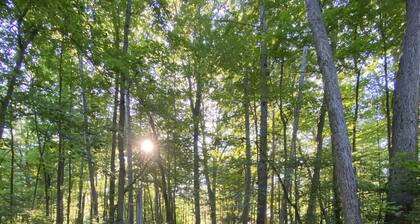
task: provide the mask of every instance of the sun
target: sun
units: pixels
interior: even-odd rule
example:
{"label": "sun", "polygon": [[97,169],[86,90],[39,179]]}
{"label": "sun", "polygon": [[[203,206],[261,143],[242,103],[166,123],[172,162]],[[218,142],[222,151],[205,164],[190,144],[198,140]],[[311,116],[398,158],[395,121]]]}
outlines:
{"label": "sun", "polygon": [[151,140],[147,139],[145,140],[144,140],[141,142],[140,149],[145,152],[148,153],[152,152],[154,148],[154,144]]}

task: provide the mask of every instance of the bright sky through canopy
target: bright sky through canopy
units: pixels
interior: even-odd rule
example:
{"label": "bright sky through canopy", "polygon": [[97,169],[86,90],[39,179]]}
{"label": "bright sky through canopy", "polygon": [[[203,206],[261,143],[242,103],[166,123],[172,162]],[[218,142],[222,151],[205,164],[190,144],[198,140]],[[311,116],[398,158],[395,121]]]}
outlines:
{"label": "bright sky through canopy", "polygon": [[154,145],[152,141],[148,139],[147,139],[145,140],[144,140],[141,142],[140,149],[145,152],[147,153],[151,153],[149,152],[153,151],[154,147]]}

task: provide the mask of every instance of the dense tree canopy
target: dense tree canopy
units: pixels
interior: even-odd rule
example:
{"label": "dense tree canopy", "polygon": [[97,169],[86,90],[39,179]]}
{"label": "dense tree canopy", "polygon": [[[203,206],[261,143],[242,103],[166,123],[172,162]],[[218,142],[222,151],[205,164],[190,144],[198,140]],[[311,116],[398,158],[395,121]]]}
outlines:
{"label": "dense tree canopy", "polygon": [[420,1],[414,0],[228,0],[125,0],[121,1],[71,0],[3,0],[0,8],[0,223],[226,223],[309,223],[420,223],[420,167],[418,149],[418,121],[420,74]]}

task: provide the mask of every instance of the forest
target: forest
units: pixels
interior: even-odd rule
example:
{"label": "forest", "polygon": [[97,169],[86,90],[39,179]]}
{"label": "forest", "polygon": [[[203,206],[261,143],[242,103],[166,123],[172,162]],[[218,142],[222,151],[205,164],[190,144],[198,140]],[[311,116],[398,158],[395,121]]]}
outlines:
{"label": "forest", "polygon": [[0,8],[0,224],[22,223],[193,224],[362,224],[420,224],[420,169],[418,141],[420,86],[420,0],[34,0],[1,0]]}

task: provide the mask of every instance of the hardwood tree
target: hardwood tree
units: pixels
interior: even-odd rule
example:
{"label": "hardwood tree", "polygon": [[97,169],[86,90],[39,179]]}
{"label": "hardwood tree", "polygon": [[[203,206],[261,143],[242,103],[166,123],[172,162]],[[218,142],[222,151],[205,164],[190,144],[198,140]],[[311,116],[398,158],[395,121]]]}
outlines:
{"label": "hardwood tree", "polygon": [[399,63],[399,69],[395,81],[395,88],[393,96],[392,146],[389,158],[391,164],[389,180],[389,201],[398,207],[396,213],[388,212],[386,219],[389,223],[409,223],[407,216],[413,208],[414,198],[409,188],[414,178],[413,174],[404,166],[403,160],[418,161],[418,112],[419,98],[420,66],[418,62],[420,59],[420,45],[419,41],[420,35],[420,31],[418,28],[420,25],[420,2],[409,0],[406,3],[406,28],[401,47],[401,55]]}
{"label": "hardwood tree", "polygon": [[343,209],[345,223],[362,223],[361,219],[358,200],[356,192],[356,182],[352,164],[351,148],[348,137],[340,91],[337,78],[337,73],[333,58],[328,36],[324,24],[320,7],[318,0],[305,0],[308,20],[310,25],[318,58],[318,63],[322,74],[325,94],[327,99],[328,114],[331,132],[331,139],[334,152],[334,163],[336,167],[336,173],[338,180],[338,187]]}

